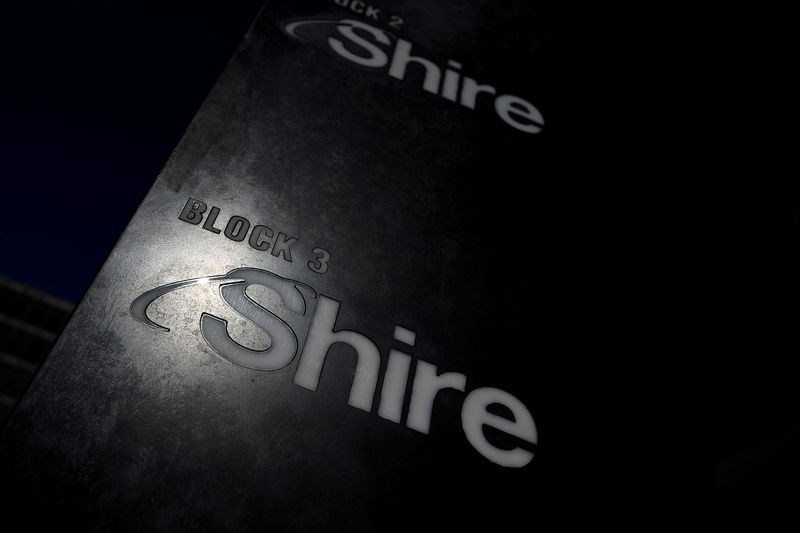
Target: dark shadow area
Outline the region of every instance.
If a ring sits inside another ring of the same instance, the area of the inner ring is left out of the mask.
[[[64,326],[73,308],[70,303],[10,279],[0,276],[0,427],[4,426],[7,419],[16,403],[22,395]]]

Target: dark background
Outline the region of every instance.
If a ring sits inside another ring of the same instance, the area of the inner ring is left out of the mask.
[[[2,52],[2,87],[0,91],[0,170],[5,227],[0,238],[0,273],[73,302],[78,301],[263,3],[259,0],[225,2],[26,2],[3,8],[0,36]]]
[[[614,184],[603,192],[614,199],[615,212],[605,214],[621,232],[614,250],[635,262],[660,265],[658,279],[642,280],[642,309],[654,309],[652,328],[665,339],[648,337],[641,355],[672,381],[659,389],[659,413],[671,413],[640,442],[662,439],[682,460],[664,459],[668,452],[636,453],[645,473],[656,477],[680,462],[685,481],[671,477],[668,491],[690,492],[697,507],[728,531],[777,531],[796,523],[789,512],[798,499],[800,427],[796,407],[800,402],[792,361],[796,357],[800,260],[797,161],[795,144],[796,88],[791,82],[797,47],[787,13],[728,8],[726,12],[625,12],[601,18],[575,46],[575,93],[588,99],[575,104],[603,120],[605,127],[579,133],[575,159],[597,155],[596,166],[584,161],[580,168]],[[260,7],[260,0],[211,4],[180,1],[159,4],[35,3],[3,8],[1,28],[0,166],[3,230],[0,234],[0,274],[77,303]],[[601,208],[587,206],[587,215],[603,215]],[[629,368],[644,389],[648,380]]]

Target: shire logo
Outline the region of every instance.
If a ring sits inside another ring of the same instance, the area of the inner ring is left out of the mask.
[[[433,61],[418,55],[411,55],[413,44],[388,32],[357,20],[347,19],[317,19],[287,22],[283,27],[284,32],[295,39],[312,42],[327,47],[339,56],[353,63],[376,70],[388,68],[388,76],[403,81],[409,68],[423,68],[424,74],[423,89],[474,111],[479,99],[486,105],[491,102],[498,117],[509,126],[526,133],[536,134],[542,131],[544,119],[540,111],[529,101],[511,94],[498,94],[498,90],[492,85],[479,83],[474,79],[460,73],[461,63],[449,59],[444,69]]]
[[[130,306],[131,316],[142,324],[166,333],[170,330],[147,317],[147,309],[155,300],[175,290],[212,282],[222,282],[219,289],[221,298],[236,312],[266,333],[271,341],[267,349],[253,350],[238,343],[229,336],[226,321],[207,312],[201,312],[199,326],[203,338],[217,354],[234,364],[258,371],[274,371],[286,367],[294,360],[299,346],[297,334],[288,323],[249,297],[245,290],[252,285],[264,287],[280,301],[280,308],[303,317],[307,310],[303,288],[312,294],[316,304],[292,382],[313,392],[317,390],[325,360],[332,345],[338,343],[349,345],[356,353],[356,363],[348,400],[350,406],[369,412],[373,410],[373,401],[379,382],[382,357],[379,349],[369,337],[356,331],[335,328],[341,302],[316,292],[306,284],[257,268],[237,268],[225,274],[173,282],[148,290],[135,299]],[[461,411],[461,422],[467,441],[484,457],[501,466],[519,468],[528,464],[535,454],[529,450],[537,445],[537,431],[532,415],[521,401],[507,392],[497,388],[484,387],[471,390],[464,398]],[[438,373],[436,365],[417,357],[405,426],[424,434],[429,433],[434,402],[439,391],[448,388],[465,392],[467,379],[464,374],[453,372]],[[412,356],[392,347],[388,353],[377,412],[380,418],[403,424],[403,407],[412,364]],[[520,440],[519,445],[501,447],[492,443],[484,434],[485,425]],[[408,346],[415,346],[416,332],[396,324],[393,339]],[[500,416],[489,411],[489,407],[496,404],[502,405],[511,416]]]

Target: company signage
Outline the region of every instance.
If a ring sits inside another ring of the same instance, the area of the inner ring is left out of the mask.
[[[568,280],[552,266],[562,202],[557,160],[562,103],[552,89],[552,48],[559,34],[546,12],[524,2],[498,9],[454,2],[308,1],[266,3],[112,251],[2,435],[0,457],[11,488],[2,494],[16,526],[136,530],[406,531],[420,527],[508,529],[522,522],[535,527],[559,522],[559,495],[569,483],[565,430],[572,422],[561,409],[570,392],[560,365],[567,355],[541,319],[563,299]]]
[[[470,109],[476,109],[479,94],[491,104],[501,121],[522,132],[534,134],[541,132],[544,125],[544,119],[538,109],[525,99],[509,94],[499,94],[494,86],[480,83],[468,76],[461,76],[461,63],[450,59],[444,67],[424,57],[412,54],[413,44],[386,31],[360,21],[351,19],[315,20],[291,21],[284,26],[285,32],[295,38],[307,40],[308,26],[321,26],[335,30],[325,39],[321,39],[320,46],[326,46],[340,57],[356,64],[374,69],[388,68],[387,75],[403,82],[411,64],[424,69],[423,90]]]
[[[347,344],[355,350],[357,357],[348,404],[368,412],[372,411],[382,359],[378,346],[366,335],[353,330],[334,330],[341,303],[332,297],[320,294],[304,284],[258,268],[237,268],[225,274],[172,282],[149,290],[132,301],[131,316],[142,324],[166,331],[170,331],[147,317],[147,309],[156,299],[173,291],[211,282],[220,282],[220,297],[234,310],[266,333],[271,341],[269,347],[262,350],[253,350],[239,344],[228,334],[226,320],[205,312],[200,313],[199,329],[208,345],[219,355],[232,363],[255,370],[274,371],[286,367],[297,356],[298,334],[276,314],[261,306],[246,294],[247,287],[256,285],[268,288],[276,294],[281,308],[301,316],[306,314],[306,301],[299,287],[305,286],[316,299],[316,309],[309,326],[304,347],[292,382],[313,391],[317,390],[328,350],[333,343]],[[518,399],[503,390],[491,387],[482,387],[471,391],[464,399],[461,415],[463,429],[468,441],[486,458],[502,466],[523,467],[530,462],[535,454],[519,447],[509,450],[498,448],[485,437],[482,426],[489,426],[535,444],[537,439],[536,427],[529,411]],[[420,359],[416,363],[416,371],[411,390],[407,426],[424,434],[429,434],[434,400],[438,391],[446,387],[464,392],[467,379],[465,375],[457,372],[439,373],[436,365]],[[409,378],[411,356],[396,349],[390,349],[377,414],[382,418],[400,423],[405,393]],[[411,346],[415,344],[416,332],[395,324],[394,339]],[[234,240],[240,240],[236,235],[246,233],[249,223],[241,217],[232,217],[233,225],[241,229],[229,232]],[[514,415],[511,419],[495,415],[486,409],[493,404],[503,405]],[[200,223],[199,209],[194,210],[195,217],[189,219],[186,208],[180,215],[193,223]],[[196,199],[190,197],[187,207],[202,206]],[[259,236],[264,232],[257,225],[252,232]],[[229,220],[226,228],[233,226]]]

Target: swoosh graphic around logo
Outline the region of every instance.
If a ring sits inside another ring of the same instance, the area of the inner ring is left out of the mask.
[[[201,312],[199,324],[201,334],[212,349],[220,356],[238,365],[257,370],[276,370],[290,363],[297,352],[298,344],[296,333],[286,321],[250,298],[246,292],[249,286],[260,286],[271,290],[280,300],[280,307],[296,315],[303,316],[306,312],[306,299],[300,290],[301,286],[310,291],[316,299],[316,291],[306,284],[257,268],[244,267],[231,270],[225,274],[172,282],[149,290],[135,299],[130,306],[131,316],[139,322],[152,328],[167,332],[168,328],[156,323],[147,316],[147,309],[158,298],[178,289],[213,282],[222,282],[219,286],[219,293],[222,299],[232,310],[251,322],[266,333],[270,340],[269,348],[259,350],[246,347],[231,337],[227,329],[228,324],[226,320],[205,312]]]
[[[288,23],[283,26],[283,30],[290,36],[303,41],[308,41],[312,40],[297,33],[297,29],[307,25],[320,24],[324,24],[340,26],[352,28],[361,26],[361,27],[369,25],[353,19],[343,19],[339,20],[333,19],[310,19],[308,20],[301,20]],[[369,27],[390,37],[397,39],[396,35],[383,29],[379,30],[370,26]]]
[[[310,24],[318,24],[322,23],[329,24],[338,24],[342,22],[348,22],[345,20],[341,21],[337,20],[323,19],[315,19],[313,20],[302,20],[289,23],[284,26],[284,31],[291,36],[301,40],[307,41],[310,40],[296,33],[296,29],[302,26]]]
[[[198,278],[180,281],[166,284],[147,291],[135,299],[130,306],[130,310],[132,317],[141,323],[153,328],[165,331],[170,331],[169,329],[154,322],[147,317],[146,310],[155,300],[164,295],[175,290],[190,286],[222,280],[228,280],[232,283],[240,283],[246,280],[225,274]]]

